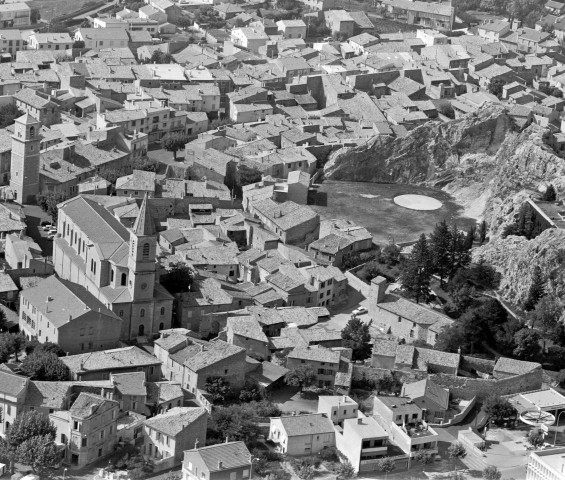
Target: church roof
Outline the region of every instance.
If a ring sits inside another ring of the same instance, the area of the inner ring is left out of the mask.
[[[133,232],[138,236],[150,236],[155,233],[154,228],[153,219],[152,219],[148,205],[148,198],[147,193],[143,200],[142,204],[140,208],[139,213],[133,227]]]
[[[16,123],[17,122],[21,124],[32,124],[34,125],[40,123],[38,119],[27,113],[16,119]]]

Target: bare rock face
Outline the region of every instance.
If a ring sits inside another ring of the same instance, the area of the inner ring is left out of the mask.
[[[499,292],[504,298],[513,303],[518,304],[526,299],[531,283],[531,277],[534,266],[540,266],[547,279],[546,291],[565,300],[565,278],[563,274],[565,266],[565,231],[556,229],[549,229],[534,239],[528,240],[524,237],[510,236],[504,239],[497,237],[487,244],[474,250],[473,255],[474,260],[482,258],[488,263],[496,267],[502,274],[502,279]]]
[[[534,266],[539,265],[548,277],[548,289],[565,300],[565,232],[551,230],[530,241],[520,237],[499,238],[504,226],[513,221],[524,199],[538,191],[539,187],[552,183],[564,199],[565,195],[565,160],[557,156],[542,140],[545,130],[537,125],[532,125],[520,132],[515,129],[512,121],[503,106],[488,106],[476,113],[448,123],[429,122],[413,130],[403,138],[376,137],[360,147],[340,150],[332,154],[324,168],[325,177],[333,180],[424,184],[450,193],[464,208],[468,216],[486,220],[490,228],[490,242],[475,252],[476,257],[480,256],[497,268],[503,275],[501,294],[511,302],[519,303],[527,295]]]

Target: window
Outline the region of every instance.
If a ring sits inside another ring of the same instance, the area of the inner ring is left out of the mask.
[[[103,429],[100,433],[100,439],[104,439],[105,433],[105,432]]]
[[[82,438],[81,442],[81,446],[83,447],[87,447],[87,438]]]
[[[165,307],[161,307],[160,311],[160,315],[164,315],[165,313]]]
[[[145,309],[141,309],[140,312],[140,317],[145,317]]]
[[[143,259],[147,259],[149,258],[150,248],[150,244],[148,243],[143,244],[142,257]]]
[[[126,286],[127,284],[127,275],[126,273],[122,273],[121,278],[121,286]]]
[[[79,425],[78,421],[74,421],[73,424],[73,429],[75,430],[79,430]]]
[[[125,311],[121,310],[119,312],[119,317],[122,318],[124,314],[124,312]]]
[[[113,282],[114,280],[114,271],[112,268],[111,273],[111,277],[110,281]],[[80,247],[79,248],[80,250]]]

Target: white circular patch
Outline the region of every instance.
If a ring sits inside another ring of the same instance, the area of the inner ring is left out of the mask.
[[[440,209],[442,206],[442,202],[431,197],[420,195],[409,194],[405,195],[400,195],[393,198],[394,203],[402,207],[414,210],[423,211],[430,211]]]

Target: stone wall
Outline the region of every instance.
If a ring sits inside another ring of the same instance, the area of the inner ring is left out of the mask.
[[[449,389],[453,398],[460,398],[470,400],[476,395],[480,400],[494,394],[499,395],[505,395],[540,389],[542,385],[542,370],[536,370],[528,373],[498,380],[490,379],[455,377],[451,375],[441,374],[431,374],[429,378],[439,385]]]
[[[461,358],[460,368],[468,372],[472,372],[474,371],[491,374],[492,375],[494,370],[495,362],[492,360],[485,359],[468,356],[463,355]]]

